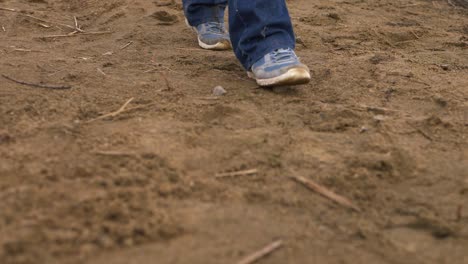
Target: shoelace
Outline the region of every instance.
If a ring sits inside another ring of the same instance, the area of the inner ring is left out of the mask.
[[[293,53],[292,53],[291,49],[279,49],[272,52],[272,58],[273,62],[284,62],[293,61],[294,59]]]
[[[214,22],[209,22],[204,24],[205,28],[208,33],[220,34],[224,34],[225,32],[224,26],[222,23]]]

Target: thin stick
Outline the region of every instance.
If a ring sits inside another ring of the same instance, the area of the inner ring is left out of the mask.
[[[282,240],[278,240],[255,252],[241,260],[242,261],[237,262],[237,264],[252,264],[267,256],[284,245]]]
[[[134,110],[138,110],[146,108],[150,106],[156,105],[158,103],[153,102],[155,103],[149,103],[144,105],[138,106],[133,107],[129,108],[126,109],[125,112],[133,111]]]
[[[220,98],[218,97],[211,96],[208,96],[204,97],[194,97],[194,99],[205,100],[220,100]]]
[[[19,13],[20,15],[37,20],[45,23],[54,24],[65,27],[72,29],[74,29],[74,27],[66,24],[55,22],[53,22],[46,20],[30,15],[26,15]]]
[[[80,32],[76,30],[75,31],[68,33],[67,36],[71,36],[76,34]]]
[[[99,68],[97,68],[97,71],[102,74],[102,75],[107,76],[107,74]]]
[[[51,28],[52,26],[44,24],[45,23],[36,23],[36,24],[45,28]]]
[[[74,18],[75,25],[75,29],[78,29],[79,28],[78,21],[76,17],[77,16],[72,17]]]
[[[76,16],[72,17],[74,18],[75,27],[75,31],[82,32],[82,33],[84,32],[79,25],[78,20]]]
[[[90,120],[85,123],[90,123],[95,121],[104,119],[110,117],[114,117],[120,114],[125,111],[125,110],[129,103],[135,99],[133,97],[128,100],[116,111],[106,114],[103,115],[96,118]]]
[[[352,209],[358,212],[362,211],[361,210],[351,202],[351,201],[344,197],[337,194],[336,194],[327,188],[318,184],[311,180],[304,177],[299,176],[295,175],[291,175],[290,178],[295,181],[302,184],[311,190],[316,192],[325,197],[341,205]]]
[[[45,51],[35,50],[27,49],[17,48],[12,51],[25,52],[35,52],[44,53],[48,53]]]
[[[249,169],[251,170],[236,171],[234,172],[218,173],[214,176],[217,178],[233,177],[242,176],[246,176],[256,174],[258,173],[258,170],[256,169]]]
[[[172,91],[173,89],[173,88],[170,83],[165,73],[163,72],[161,72],[161,76],[162,76],[165,82],[166,86],[166,91]]]
[[[6,31],[6,30],[4,26],[2,24],[2,29],[5,33]]]
[[[131,41],[129,42],[120,48],[120,50],[122,50],[128,47],[132,44],[133,44],[133,41]]]
[[[110,31],[92,32],[82,32],[79,34],[75,34],[79,32],[75,31],[68,34],[60,35],[53,35],[37,37],[38,38],[43,38],[41,39],[50,38],[59,38],[70,37],[88,35],[95,35],[110,34],[114,32]]]
[[[374,29],[372,29],[378,38],[379,38],[389,45],[394,48],[397,48],[394,44],[389,41],[385,36],[383,36],[378,32],[377,31],[377,30],[373,28]]]
[[[419,36],[412,30],[409,31],[418,39],[420,39],[420,36]]]
[[[424,131],[420,128],[414,125],[410,125],[417,131],[414,132],[417,132],[422,135],[422,136],[430,141],[434,141],[434,139]]]
[[[160,67],[167,70],[171,72],[175,72],[180,74],[184,74],[179,71],[176,71],[166,66],[158,66]],[[143,73],[153,72],[154,71],[158,70],[158,68],[154,65],[150,65],[154,68],[144,71]]]
[[[17,13],[22,16],[30,18],[47,23],[54,24],[69,28],[74,29],[76,29],[72,26],[60,23],[54,22],[56,23],[47,20],[36,17],[31,15],[23,14],[21,10],[16,9],[4,8],[0,7],[0,10],[13,12]]]
[[[59,70],[53,73],[48,74],[48,76],[52,76],[60,72],[64,71],[66,70]]]
[[[0,10],[8,11],[13,12],[19,12],[19,10],[13,9],[8,8],[0,7]]]
[[[48,85],[32,83],[22,81],[18,80],[15,79],[3,74],[1,74],[2,77],[13,82],[24,85],[29,86],[40,88],[55,89],[59,90],[66,89],[70,89],[73,87],[69,86],[64,86]]]

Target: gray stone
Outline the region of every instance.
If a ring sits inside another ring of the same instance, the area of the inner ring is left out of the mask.
[[[216,86],[213,90],[213,95],[216,96],[221,96],[227,93],[227,91],[221,86]]]

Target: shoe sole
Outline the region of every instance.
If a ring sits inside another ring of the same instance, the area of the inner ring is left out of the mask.
[[[309,70],[304,68],[292,68],[285,73],[279,76],[273,78],[265,79],[257,79],[252,72],[248,72],[248,76],[253,79],[255,79],[258,85],[263,87],[280,86],[286,86],[306,84],[310,82],[311,76]]]
[[[198,43],[201,48],[209,50],[228,50],[232,48],[231,43],[228,41],[222,41],[212,45],[207,44],[203,42],[198,38]]]

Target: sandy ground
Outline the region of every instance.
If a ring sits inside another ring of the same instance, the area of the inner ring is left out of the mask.
[[[374,0],[294,0],[288,1],[298,37],[297,52],[313,71],[313,81],[308,85],[296,88],[259,89],[246,75],[230,52],[211,52],[198,49],[193,33],[185,27],[180,2],[135,0],[0,0],[0,7],[23,10],[19,13],[0,9],[0,73],[17,80],[44,85],[70,85],[71,89],[55,90],[22,85],[0,77],[0,263],[80,263],[93,264],[114,263],[203,264],[236,263],[247,255],[278,239],[285,245],[259,262],[275,264],[296,263],[468,263],[468,13],[465,0]],[[354,212],[322,197],[290,179],[291,173],[308,178],[351,200],[362,212]],[[256,169],[258,174],[216,179],[216,173]],[[123,113],[103,119],[97,118],[116,110],[133,97]],[[212,89],[219,84],[229,92],[221,97],[213,98]],[[70,36],[50,37],[75,32],[74,15],[83,31]]]

